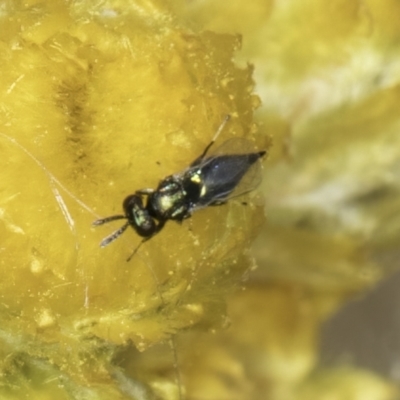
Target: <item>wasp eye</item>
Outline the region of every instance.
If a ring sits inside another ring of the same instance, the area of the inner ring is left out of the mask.
[[[141,208],[143,208],[143,204],[141,196],[136,194],[134,195],[130,195],[126,197],[123,203],[123,208],[127,217],[131,212],[132,209],[136,207]]]

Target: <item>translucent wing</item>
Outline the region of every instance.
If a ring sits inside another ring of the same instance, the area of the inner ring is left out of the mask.
[[[235,197],[253,190],[261,183],[262,177],[262,162],[260,158],[265,155],[266,152],[257,150],[254,143],[244,138],[230,138],[212,151],[211,149],[209,156],[202,162],[207,162],[207,160],[215,156],[239,154],[243,155],[258,154],[257,161],[250,165],[246,173],[237,186],[229,198]],[[249,159],[242,159],[241,163],[249,163]]]
[[[186,177],[195,175],[199,177],[203,186],[202,193],[200,197],[192,209],[202,208],[209,205],[221,203],[255,189],[261,181],[262,177],[262,167],[260,159],[266,152],[256,150],[254,145],[248,140],[241,138],[232,138],[225,142],[207,155],[204,159],[195,161],[190,168],[182,173],[183,179],[187,179]]]

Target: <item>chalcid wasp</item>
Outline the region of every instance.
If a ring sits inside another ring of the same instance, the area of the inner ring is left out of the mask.
[[[227,200],[253,190],[261,181],[261,167],[260,158],[265,155],[266,151],[254,151],[252,144],[248,140],[241,138],[233,138],[228,140],[215,150],[211,156],[207,154],[231,116],[226,116],[210,143],[206,147],[201,155],[192,162],[189,167],[181,172],[168,176],[160,182],[156,189],[147,188],[138,190],[124,199],[123,206],[124,214],[116,215],[94,221],[93,225],[98,226],[115,220],[124,219],[128,220],[123,226],[102,240],[100,246],[105,247],[116,239],[130,226],[143,238],[128,260],[132,258],[142,244],[160,232],[168,220],[174,220],[180,222],[190,217],[194,211],[205,207],[224,204]]]

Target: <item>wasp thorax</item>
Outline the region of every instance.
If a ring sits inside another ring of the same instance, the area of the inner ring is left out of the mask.
[[[149,202],[151,206],[151,211],[154,216],[164,219],[176,219],[180,220],[186,217],[188,206],[186,199],[186,194],[183,186],[181,180],[174,176],[170,176],[160,182],[159,186],[155,192],[150,195]]]

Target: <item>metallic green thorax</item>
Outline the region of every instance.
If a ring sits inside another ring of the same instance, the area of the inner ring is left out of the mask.
[[[149,197],[150,214],[157,218],[177,220],[182,220],[189,217],[192,204],[199,196],[204,186],[199,171],[191,171],[191,176],[189,176],[183,181],[181,177],[173,175],[162,181],[156,191]]]

